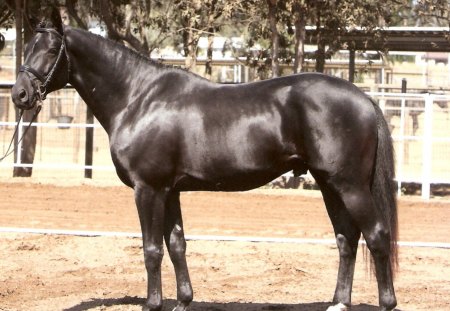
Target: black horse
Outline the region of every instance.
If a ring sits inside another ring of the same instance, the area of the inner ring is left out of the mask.
[[[54,13],[50,22],[40,26],[26,48],[24,65],[12,90],[12,98],[18,108],[31,109],[49,93],[71,82],[109,135],[111,155],[119,177],[127,185],[133,188],[142,231],[144,256],[148,277],[148,297],[143,310],[162,310],[161,269],[164,239],[176,273],[178,306],[173,310],[185,310],[194,297],[185,257],[186,245],[180,208],[180,192],[198,190],[221,191],[241,191],[261,186],[291,169],[297,175],[310,171],[320,186],[335,233],[340,257],[337,285],[333,301],[341,306],[351,305],[351,292],[358,242],[362,233],[372,254],[379,290],[380,310],[391,310],[397,305],[392,279],[396,267],[397,211],[393,181],[394,175],[392,142],[382,113],[375,103],[351,83],[326,75],[309,73],[238,85],[215,84],[186,71],[161,65],[122,46],[85,31],[63,26],[59,14]]]

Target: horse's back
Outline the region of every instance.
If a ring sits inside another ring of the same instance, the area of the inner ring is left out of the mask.
[[[221,184],[230,179],[258,178],[262,175],[269,179],[292,169],[301,172],[306,172],[306,167],[334,174],[345,166],[351,166],[372,156],[371,147],[376,140],[376,122],[374,110],[371,102],[364,93],[347,81],[319,74],[300,74],[252,83],[236,85],[228,85],[206,84],[197,95],[192,93],[184,111],[180,115],[179,127],[182,134],[181,148],[182,166],[186,174],[200,180],[211,178]]]

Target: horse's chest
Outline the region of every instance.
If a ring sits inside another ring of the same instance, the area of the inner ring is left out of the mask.
[[[165,178],[164,176],[169,174],[173,169],[175,158],[177,141],[175,134],[167,128],[163,130],[159,126],[147,126],[147,127],[123,129],[110,136],[110,146],[112,158],[117,170],[126,172],[132,175],[145,175],[149,178]]]

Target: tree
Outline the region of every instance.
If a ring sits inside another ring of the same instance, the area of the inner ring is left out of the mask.
[[[86,23],[77,12],[83,8],[89,7],[89,15],[97,18],[106,29],[108,38],[128,45],[144,55],[150,55],[153,50],[160,47],[164,44],[175,46],[181,45],[185,56],[185,68],[190,70],[195,67],[197,55],[198,43],[201,36],[207,35],[209,40],[208,59],[205,70],[206,75],[211,75],[212,45],[214,35],[220,28],[223,21],[232,14],[234,5],[241,1],[197,0],[193,1],[183,0],[162,1],[158,0],[140,0],[118,1],[99,0],[94,6],[90,0],[66,0],[66,4],[69,14],[80,25]]]
[[[123,44],[127,44],[140,53],[149,56],[155,48],[160,47],[164,41],[170,38],[170,32],[173,21],[173,1],[143,0],[116,1],[102,0],[95,2],[88,0],[66,0],[65,3],[68,13],[80,28],[87,29],[91,18],[97,19],[101,25],[105,27],[108,38]]]
[[[344,47],[351,49],[353,42],[346,42],[342,41],[343,35],[355,28],[361,28],[368,34],[377,35],[377,30],[385,26],[390,24],[392,12],[397,12],[399,8],[403,5],[402,0],[389,0],[382,2],[376,2],[369,0],[347,0],[343,1],[331,0],[322,0],[316,2],[310,6],[311,18],[316,27],[316,39],[318,48],[315,54],[316,64],[316,71],[322,72],[324,69],[325,59],[330,57],[338,50]]]
[[[314,25],[316,30],[314,37],[317,44],[317,50],[311,56],[316,62],[316,71],[323,72],[325,64],[325,59],[329,58],[337,51],[342,48],[352,48],[352,42],[343,42],[343,35],[355,28],[363,28],[367,33],[379,37],[378,29],[392,24],[393,18],[406,4],[407,0],[389,0],[382,2],[376,2],[369,0],[289,0],[284,1],[268,0],[264,1],[252,0],[246,2],[245,9],[247,21],[248,37],[247,43],[250,48],[257,43],[263,48],[256,57],[249,54],[249,63],[258,67],[260,71],[268,68],[267,64],[271,65],[272,76],[277,76],[279,70],[276,64],[283,63],[292,64],[294,73],[302,71],[305,55],[303,47],[305,42],[305,25]],[[443,1],[441,0],[428,0],[432,1]]]
[[[198,51],[198,44],[200,37],[206,35],[208,38],[208,43],[207,60],[205,70],[206,77],[211,75],[212,47],[213,39],[215,35],[233,15],[236,10],[241,4],[240,0],[221,1],[217,0],[175,0],[175,10],[177,11],[178,25],[176,32],[180,34],[181,41],[185,58],[185,68],[189,70],[195,68]]]
[[[11,28],[14,22],[14,13],[10,8],[8,5],[9,4],[5,2],[0,4],[0,26],[2,26],[6,28]],[[0,52],[5,46],[5,37],[0,32]]]
[[[416,27],[417,26],[437,26],[450,27],[450,3],[446,0],[419,0],[417,1],[412,1],[411,5]]]

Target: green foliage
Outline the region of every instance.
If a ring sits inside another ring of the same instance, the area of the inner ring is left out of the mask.
[[[448,0],[420,0],[416,1],[413,1],[412,10],[414,16],[416,21],[415,26],[437,26],[450,27],[450,16],[449,12],[450,8],[450,4]]]
[[[273,56],[282,64],[292,64],[300,56],[296,50],[301,39],[299,25],[316,26],[317,51],[309,56],[315,59],[318,64],[341,48],[351,48],[353,42],[342,41],[343,34],[356,28],[364,30],[378,40],[383,41],[378,28],[397,25],[440,26],[450,26],[448,0],[387,0],[383,1],[363,0],[241,0],[103,0],[38,0],[23,2],[26,6],[24,10],[26,16],[42,16],[45,9],[54,4],[66,7],[72,24],[86,29],[95,19],[104,27],[111,39],[126,43],[135,49],[147,55],[157,48],[165,46],[181,46],[185,56],[195,62],[198,41],[201,36],[213,36],[218,34],[232,36],[241,36],[246,39],[244,48],[234,52],[234,56],[247,57],[247,65],[254,67],[264,78],[270,71]],[[9,27],[13,25],[15,0],[4,0],[0,5],[0,27]],[[275,19],[275,32],[269,21],[270,17]],[[277,53],[273,53],[275,38],[277,42]],[[32,24],[27,20],[24,27],[28,27]],[[268,10],[271,4],[272,11]]]

